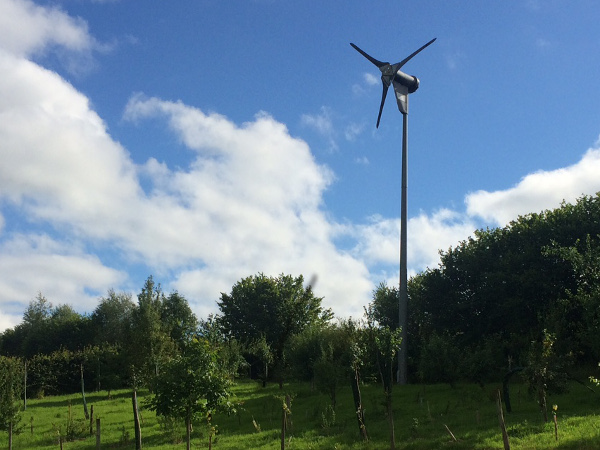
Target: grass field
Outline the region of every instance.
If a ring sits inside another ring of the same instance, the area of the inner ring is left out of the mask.
[[[363,393],[369,442],[362,442],[359,437],[350,388],[340,390],[335,411],[330,407],[329,397],[310,389],[309,384],[288,384],[281,390],[274,384],[264,388],[252,381],[239,381],[234,389],[236,400],[243,406],[232,416],[216,415],[212,420],[219,430],[213,442],[213,449],[279,449],[283,396],[291,394],[291,426],[287,433],[286,449],[389,449],[388,425],[384,413],[383,397],[380,385],[364,386]],[[394,410],[397,449],[484,449],[503,448],[494,396],[497,386],[459,385],[454,388],[444,385],[411,385],[394,388]],[[544,422],[536,403],[521,386],[511,386],[512,413],[505,416],[511,447],[517,449],[600,449],[600,393],[594,393],[579,384],[571,384],[569,393],[549,397],[548,405],[558,404],[558,442],[555,438],[551,411],[548,424]],[[96,449],[96,437],[89,434],[89,421],[85,421],[81,395],[69,395],[28,401],[27,410],[22,412],[21,431],[13,440],[13,449],[59,449],[58,433],[73,440],[63,443],[63,449]],[[134,448],[131,391],[112,391],[112,398],[108,399],[106,392],[88,393],[87,403],[94,406],[94,418],[101,418],[101,448]],[[183,424],[166,424],[142,406],[149,393],[138,393],[143,418],[142,432],[143,448],[162,449],[185,448]],[[208,430],[206,424],[195,424],[192,439],[192,448],[208,448]],[[0,448],[6,448],[7,433],[0,433]],[[69,422],[69,403],[71,407],[71,418]],[[446,426],[457,439],[452,438]]]

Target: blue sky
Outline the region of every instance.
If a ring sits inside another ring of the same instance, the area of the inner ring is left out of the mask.
[[[69,303],[79,312],[91,312],[110,288],[136,294],[151,273],[167,292],[177,289],[201,318],[216,310],[216,300],[239,279],[257,273],[317,276],[315,291],[338,316],[360,316],[378,282],[398,282],[401,116],[390,94],[378,130],[375,126],[381,93],[380,72],[349,45],[351,41],[381,61],[398,62],[435,36],[438,40],[402,68],[421,79],[421,88],[410,97],[409,133],[408,250],[409,275],[437,265],[439,249],[449,249],[481,227],[503,226],[520,215],[549,209],[600,190],[600,5],[594,0],[509,0],[501,2],[428,1],[371,3],[357,0],[292,2],[283,0],[61,1],[0,0],[0,311],[0,330],[18,323],[27,304],[40,292],[55,304]]]

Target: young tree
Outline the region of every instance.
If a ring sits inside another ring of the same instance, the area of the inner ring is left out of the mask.
[[[349,318],[340,322],[339,329],[342,335],[342,339],[346,344],[346,350],[340,363],[348,369],[349,378],[354,402],[354,411],[356,415],[359,432],[364,441],[368,441],[368,436],[365,419],[365,409],[362,401],[361,386],[361,373],[367,360],[366,331],[362,323]]]
[[[0,429],[8,432],[8,449],[12,450],[12,434],[20,420],[20,408],[23,383],[24,366],[22,361],[16,358],[6,357],[0,356]]]
[[[151,275],[146,281],[138,297],[138,304],[132,313],[131,323],[128,334],[127,347],[127,352],[130,358],[136,379],[136,383],[149,384],[153,377],[160,373],[160,367],[173,355],[177,353],[176,346],[169,334],[166,326],[161,319],[161,314],[165,297],[162,291],[160,284],[156,284]]]
[[[239,375],[240,370],[249,366],[243,355],[244,347],[233,337],[226,339],[214,315],[209,313],[208,319],[200,319],[197,330],[197,335],[210,343],[211,347],[218,350],[219,360],[223,368],[229,375],[232,380]]]
[[[218,360],[217,353],[206,340],[195,338],[187,344],[182,354],[166,363],[155,380],[153,387],[155,395],[150,399],[150,407],[159,415],[184,420],[186,425],[187,433],[187,449],[190,449],[192,421],[201,417],[210,418],[211,414],[218,409],[226,409],[230,406],[228,402],[230,385],[228,374],[223,370]]]
[[[322,298],[316,297],[310,287],[304,288],[302,275],[295,278],[289,275],[281,275],[275,278],[260,274],[245,278],[234,285],[230,294],[222,293],[218,306],[221,312],[219,321],[226,336],[232,336],[245,345],[250,345],[264,337],[273,354],[273,364],[281,387],[283,380],[284,350],[291,336],[300,332],[310,324],[323,323],[331,319],[332,315],[331,310],[324,310],[321,306]]]
[[[269,368],[273,362],[274,356],[271,347],[263,334],[260,338],[253,342],[248,346],[248,350],[251,355],[257,358],[260,363],[261,367],[259,372],[262,379],[262,386],[265,387],[269,376]]]
[[[390,448],[395,449],[395,436],[393,412],[393,400],[392,393],[394,381],[394,371],[396,356],[402,341],[401,336],[401,328],[397,328],[393,330],[387,325],[382,325],[376,321],[373,305],[372,303],[366,311],[367,321],[371,347],[376,358],[376,364],[378,369],[384,392],[384,396],[390,433]],[[379,289],[374,292],[374,298],[377,298],[378,292],[385,288],[385,285],[380,285]]]
[[[537,396],[539,406],[545,422],[548,420],[547,411],[547,395],[550,393],[558,393],[563,392],[566,387],[567,381],[567,375],[564,367],[566,358],[556,354],[554,350],[555,336],[544,329],[540,340],[531,342],[531,348],[529,353],[528,364],[522,372],[523,377],[528,385],[529,391]]]
[[[49,344],[48,337],[53,306],[40,292],[35,300],[31,300],[23,315],[23,322],[19,326],[22,330],[22,341],[20,344],[20,349],[19,356],[31,357],[37,353],[51,353],[54,349]]]

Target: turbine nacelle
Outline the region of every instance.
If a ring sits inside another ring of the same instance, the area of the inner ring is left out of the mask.
[[[377,129],[379,125],[384,104],[389,86],[393,84],[399,110],[404,114],[408,114],[408,95],[416,91],[419,86],[419,78],[406,74],[399,69],[417,54],[435,41],[436,37],[400,62],[393,65],[387,62],[382,62],[372,57],[352,43],[350,45],[354,48],[372,63],[378,67],[382,73],[381,78],[383,85],[382,97],[377,122]]]
[[[419,88],[420,81],[417,77],[410,75],[400,71],[397,71],[394,77],[393,82],[394,84],[397,83],[407,88],[407,93],[410,94],[415,92]]]

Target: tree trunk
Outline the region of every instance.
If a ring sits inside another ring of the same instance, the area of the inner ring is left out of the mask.
[[[280,446],[281,450],[285,450],[285,446],[286,428],[286,413],[285,404],[282,410],[282,414],[281,433],[281,437],[280,441],[281,445]]]
[[[546,423],[548,422],[547,407],[546,395],[546,391],[544,388],[542,383],[541,382],[538,388],[538,400],[540,408],[541,411],[544,419],[545,424]]]
[[[134,424],[135,442],[136,442],[135,446],[136,450],[141,450],[142,446],[140,422],[137,401],[137,394],[134,388],[132,395],[132,400],[134,420]]]
[[[191,418],[189,415],[189,408],[188,411],[188,416],[186,419],[186,430],[187,450],[191,450]]]
[[[285,450],[285,443],[286,433],[288,426],[288,414],[291,414],[291,397],[288,395],[286,395],[284,402],[282,406],[282,414],[281,437],[281,450]]]
[[[354,369],[354,373],[351,379],[351,385],[353,396],[359,431],[360,435],[362,436],[363,440],[368,441],[368,436],[366,428],[365,421],[364,410],[362,404],[360,388],[360,377],[358,369]]]
[[[509,370],[509,372],[504,376],[502,386],[503,384],[503,396],[506,409],[507,413],[512,413],[512,408],[510,400],[509,381],[512,375],[517,372],[521,371],[525,368],[521,367],[516,367],[513,369]]]
[[[12,450],[13,431],[13,421],[9,422],[8,435],[8,450]]]
[[[499,389],[497,392],[497,409],[500,428],[501,428],[504,447],[505,450],[510,450],[509,436],[508,435],[505,424],[504,419],[502,407],[501,394]]]
[[[387,389],[385,393],[386,405],[388,420],[390,435],[390,449],[395,450],[395,432],[392,402],[392,396],[391,389]]]
[[[84,379],[83,364],[80,364],[81,382],[81,386],[83,402],[85,419],[87,420],[89,419],[89,415],[85,396]]]

